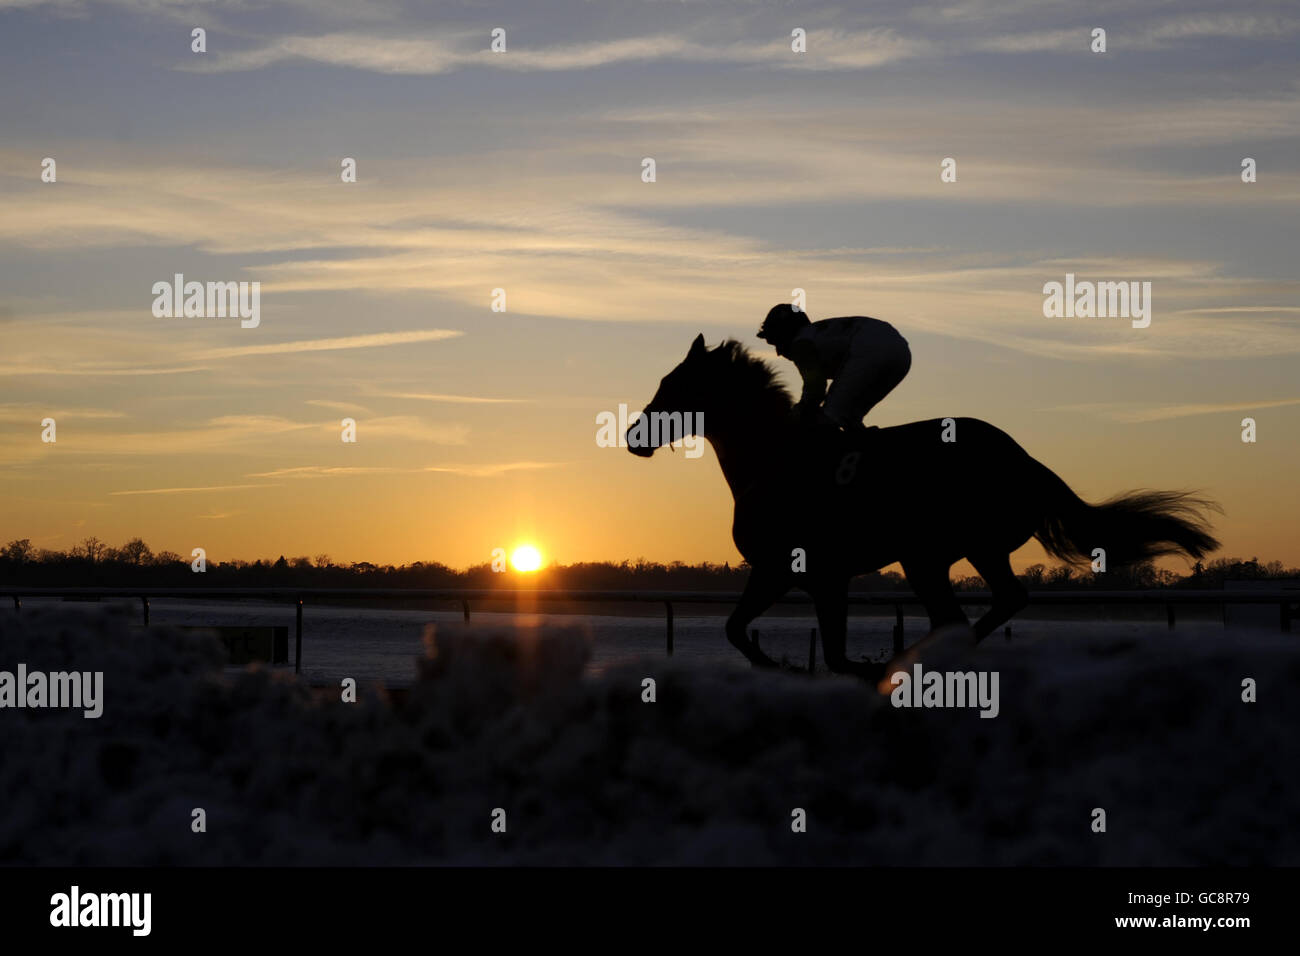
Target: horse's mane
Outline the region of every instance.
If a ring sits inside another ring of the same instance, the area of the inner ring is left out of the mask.
[[[725,365],[727,384],[731,389],[753,391],[757,400],[771,406],[773,411],[788,411],[793,405],[794,401],[790,393],[780,381],[775,369],[764,360],[755,356],[738,340],[727,339],[709,353],[715,362]]]

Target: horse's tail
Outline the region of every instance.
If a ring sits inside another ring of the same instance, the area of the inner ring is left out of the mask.
[[[1062,479],[1036,460],[1040,473],[1042,512],[1034,535],[1050,555],[1068,562],[1092,561],[1094,549],[1103,549],[1107,567],[1119,568],[1162,555],[1179,553],[1199,559],[1220,546],[1212,535],[1204,511],[1221,510],[1215,503],[1188,492],[1142,490],[1116,496],[1098,505],[1089,504],[1072,491]]]

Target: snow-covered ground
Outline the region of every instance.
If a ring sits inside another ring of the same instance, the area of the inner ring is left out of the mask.
[[[414,684],[400,708],[365,683],[355,705],[265,669],[230,673],[214,640],[164,631],[141,634],[130,616],[105,609],[28,608],[0,614],[0,669],[104,671],[104,714],[95,721],[76,712],[0,709],[0,862],[60,864],[455,863],[646,864],[1300,864],[1300,698],[1300,636],[1198,625],[1167,633],[1161,625],[1026,622],[1009,642],[999,634],[971,652],[952,640],[921,657],[924,669],[998,672],[999,714],[983,720],[975,709],[902,709],[874,687],[851,678],[756,672],[729,656],[690,655],[679,629],[678,657],[616,655],[605,667],[589,667],[591,645],[601,646],[602,619],[547,619],[536,629],[489,620],[436,622],[406,660]],[[808,623],[792,623],[790,658],[806,662]],[[191,832],[192,809],[206,810],[207,833]],[[1241,700],[1246,678],[1257,682],[1257,702]],[[646,677],[657,681],[655,703],[642,701]],[[791,831],[794,810],[806,811],[806,832]],[[506,833],[491,830],[495,809],[505,810]],[[1096,808],[1106,811],[1105,833],[1092,829]]]

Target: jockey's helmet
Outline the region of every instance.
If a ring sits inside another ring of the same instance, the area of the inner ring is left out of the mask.
[[[757,334],[759,338],[768,342],[779,349],[788,343],[799,331],[811,323],[805,312],[795,310],[790,304],[782,304],[771,308]]]

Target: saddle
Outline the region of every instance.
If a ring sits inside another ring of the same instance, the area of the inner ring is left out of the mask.
[[[877,447],[882,435],[879,426],[865,426],[845,431],[826,418],[814,421],[801,424],[794,431],[791,457],[785,460],[785,481],[792,486],[805,486],[805,493],[816,494],[834,493],[858,485],[868,477],[877,461]]]

